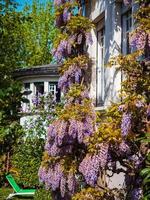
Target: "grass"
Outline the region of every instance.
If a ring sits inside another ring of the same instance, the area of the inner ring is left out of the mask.
[[[21,197],[19,198],[15,197],[11,199],[14,200],[20,200],[18,199],[22,200],[20,199],[25,200],[25,199],[28,200],[26,199],[31,200],[51,200],[51,196],[49,191],[45,191],[44,189],[41,189],[37,191],[34,197],[35,198],[21,198]],[[10,188],[0,188],[0,200],[6,200],[6,199],[11,192],[12,194],[13,190]]]
[[[0,200],[5,200],[8,195],[12,192],[12,189],[8,188],[0,188]]]

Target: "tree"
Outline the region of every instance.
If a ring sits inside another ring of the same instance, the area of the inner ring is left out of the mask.
[[[38,100],[39,104],[37,106],[37,102],[36,100],[35,104],[30,111],[32,115],[26,119],[23,128],[25,131],[24,138],[20,138],[19,143],[15,149],[14,154],[12,159],[13,167],[13,171],[15,175],[15,177],[18,183],[22,184],[25,186],[31,187],[35,186],[39,186],[38,175],[38,170],[40,166],[41,161],[44,148],[44,144],[46,135],[46,132],[50,123],[56,118],[56,105],[59,106],[54,100],[52,95],[50,94],[46,96],[41,96]],[[46,108],[43,107],[46,106]]]
[[[1,87],[0,92],[0,137],[0,182],[1,185],[5,179],[4,175],[10,170],[11,164],[10,160],[14,150],[14,145],[16,145],[18,139],[22,134],[22,129],[19,123],[19,116],[18,112],[20,107],[21,102],[23,99],[21,92],[21,84],[16,81],[12,79],[12,72],[17,66],[20,56],[19,50],[22,45],[22,41],[20,35],[18,27],[20,26],[21,22],[20,14],[15,12],[13,6],[12,6],[14,1],[3,1],[3,10],[0,14],[0,47],[1,45],[0,54],[0,74],[1,78],[0,83]]]
[[[66,104],[61,112],[58,113],[58,119],[52,123],[48,132],[45,148],[45,156],[39,170],[39,177],[41,182],[43,182],[47,189],[52,189],[53,199],[68,200],[72,198],[74,200],[103,199],[101,200],[110,199],[127,199],[138,200],[143,197],[143,189],[147,190],[148,187],[142,188],[142,180],[140,174],[142,168],[145,167],[145,159],[148,152],[148,146],[144,144],[141,140],[149,130],[149,104],[150,100],[149,91],[149,63],[147,59],[148,55],[147,48],[149,48],[149,19],[148,14],[149,12],[148,1],[139,1],[140,7],[136,15],[137,27],[135,31],[131,34],[131,45],[133,45],[139,50],[125,56],[121,55],[111,61],[109,65],[119,64],[119,69],[122,70],[126,77],[122,84],[122,102],[115,103],[104,113],[100,114],[100,124],[95,129],[96,123],[96,119],[94,109],[88,96],[87,88],[86,75],[89,59],[84,51],[85,42],[91,43],[90,29],[93,27],[89,20],[72,11],[78,4],[63,0],[59,1],[55,0],[56,12],[56,24],[60,29],[60,33],[54,43],[54,48],[53,52],[57,61],[61,63],[59,86],[64,91],[66,98]],[[107,178],[111,174],[107,174],[108,170],[113,173],[125,172],[125,188],[119,189],[108,189]],[[130,5],[131,1],[125,1],[126,4]],[[119,161],[120,165],[116,165]],[[146,174],[150,171],[146,170]],[[146,179],[148,181],[149,174]]]
[[[54,42],[54,46],[53,53],[55,58],[62,66],[60,70],[61,76],[59,80],[59,86],[66,96],[66,103],[64,107],[61,111],[58,111],[58,117],[49,128],[45,148],[44,160],[39,171],[40,180],[45,184],[48,189],[52,189],[53,193],[53,199],[64,199],[69,200],[75,192],[81,188],[83,176],[81,174],[79,170],[79,166],[85,154],[87,147],[86,138],[92,134],[95,130],[95,113],[94,108],[88,94],[88,84],[86,72],[90,69],[90,61],[84,49],[84,45],[92,42],[90,31],[93,25],[87,18],[82,17],[80,13],[75,12],[79,5],[77,2],[72,3],[71,1],[55,1],[56,17],[56,26],[60,28],[59,34]]]
[[[16,0],[1,0],[0,5],[0,13],[6,13],[6,12],[14,10],[14,8],[17,8],[18,2],[17,4]]]
[[[45,4],[41,4],[37,1],[34,0],[32,5],[31,7],[27,6],[24,9],[22,13],[24,20],[20,29],[22,36],[23,41],[23,45],[21,61],[21,65],[24,67],[28,67],[46,64],[48,64],[52,61],[52,57],[50,53],[50,49],[52,48],[52,44],[53,40],[56,35],[56,30],[54,26],[54,17],[52,3],[48,1],[45,2]]]
[[[1,87],[0,92],[0,129],[0,177],[1,181],[0,184],[2,184],[5,177],[5,173],[9,172],[12,168],[12,164],[11,160],[14,150],[18,143],[23,137],[24,133],[19,121],[20,117],[20,112],[21,101],[26,101],[23,97],[22,88],[22,84],[13,78],[13,71],[19,67],[35,65],[46,64],[51,61],[51,56],[48,52],[50,48],[49,44],[53,38],[54,32],[53,25],[52,8],[51,4],[46,4],[45,7],[34,1],[33,8],[32,10],[24,10],[23,12],[19,12],[15,10],[15,1],[11,0],[12,1],[2,1],[0,5],[1,6],[0,15],[0,74],[1,78],[0,83]]]

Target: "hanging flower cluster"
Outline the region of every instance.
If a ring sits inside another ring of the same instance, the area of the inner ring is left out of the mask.
[[[64,197],[67,192],[74,193],[76,189],[76,184],[77,184],[74,172],[72,171],[74,170],[69,170],[66,174],[64,171],[64,166],[58,162],[56,162],[56,163],[52,165],[48,168],[44,167],[40,167],[38,175],[41,182],[45,184],[45,186],[47,189],[51,189],[53,191],[58,191],[56,190],[60,189],[60,193],[62,198]]]
[[[68,90],[73,84],[78,83],[78,85],[81,81],[85,73],[85,72],[88,68],[88,62],[89,60],[87,56],[81,55],[82,56],[78,56],[72,59],[68,59],[68,60],[64,62],[63,66],[60,68],[60,72],[62,75],[59,80],[58,83],[58,87],[64,92],[68,91]]]
[[[150,33],[148,33],[144,30],[140,29],[142,28],[137,28],[130,36],[130,43],[131,47],[135,48],[139,50],[144,49],[146,45],[147,44],[150,48]]]
[[[88,154],[86,156],[80,164],[79,169],[79,171],[83,174],[86,181],[88,185],[93,186],[95,186],[97,182],[99,176],[100,170],[101,169],[105,168],[106,165],[108,160],[108,148],[110,146],[106,143],[104,144],[102,143],[98,145],[97,149],[98,149],[96,154],[92,155]]]
[[[57,118],[49,127],[45,147],[45,152],[46,156],[43,157],[43,161],[39,170],[39,177],[41,182],[45,184],[46,188],[51,190],[55,199],[72,200],[91,199],[119,199],[116,193],[107,188],[107,183],[102,178],[110,169],[114,174],[118,170],[124,170],[127,190],[129,189],[129,199],[140,199],[142,194],[139,176],[140,169],[144,164],[143,151],[147,150],[141,148],[140,142],[135,142],[135,139],[143,135],[147,130],[147,122],[149,111],[148,101],[149,99],[149,74],[147,66],[142,64],[137,59],[141,53],[137,53],[125,57],[121,56],[116,59],[120,65],[120,69],[126,74],[126,79],[122,84],[123,93],[122,96],[122,103],[114,104],[110,107],[106,113],[101,112],[100,116],[101,120],[96,121],[96,116],[93,105],[88,92],[88,84],[87,75],[90,68],[90,61],[85,52],[85,45],[92,44],[91,30],[93,26],[90,20],[73,11],[78,5],[77,1],[61,0],[63,1],[55,1],[56,23],[60,30],[54,43],[53,55],[58,63],[61,63],[60,70],[59,88],[64,92],[65,98],[65,105],[63,109],[57,111]],[[143,39],[137,38],[132,40],[135,46],[140,47],[136,45],[146,46]],[[117,169],[117,161],[121,166],[126,168]],[[133,1],[124,1],[128,5]],[[101,184],[99,188],[99,179],[102,179]],[[132,188],[127,188],[131,186],[132,184]]]
[[[78,4],[76,1],[71,1],[54,1],[56,14],[56,24],[60,29],[54,44],[53,54],[58,64],[61,63],[60,70],[60,78],[58,84],[59,88],[63,91],[66,99],[65,105],[62,110],[57,110],[57,119],[49,126],[45,146],[45,156],[43,157],[43,161],[39,170],[39,177],[41,182],[45,185],[47,189],[51,189],[56,199],[64,199],[69,200],[74,193],[81,188],[81,183],[80,179],[83,179],[83,176],[79,170],[79,165],[84,158],[86,149],[88,144],[87,139],[89,137],[96,131],[96,116],[92,102],[90,99],[88,89],[88,84],[86,78],[86,74],[90,68],[89,59],[84,50],[84,45],[92,43],[91,33],[90,32],[93,25],[88,19],[81,16],[72,9],[77,8]]]
[[[124,4],[126,5],[130,5],[132,2],[132,0],[124,0]]]

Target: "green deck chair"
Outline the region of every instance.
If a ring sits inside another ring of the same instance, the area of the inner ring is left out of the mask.
[[[10,199],[14,197],[15,196],[22,197],[20,196],[25,197],[30,197],[34,195],[36,190],[34,189],[21,189],[17,184],[11,174],[7,175],[6,177],[8,181],[12,187],[14,191],[14,193],[10,194],[9,195],[7,198],[8,199]]]

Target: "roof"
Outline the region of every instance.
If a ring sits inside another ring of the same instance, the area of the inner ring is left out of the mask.
[[[14,78],[19,78],[28,76],[29,78],[29,76],[44,75],[55,76],[59,76],[58,70],[59,66],[60,65],[54,64],[48,64],[46,65],[39,66],[35,66],[28,68],[23,68],[15,70],[13,74]]]

